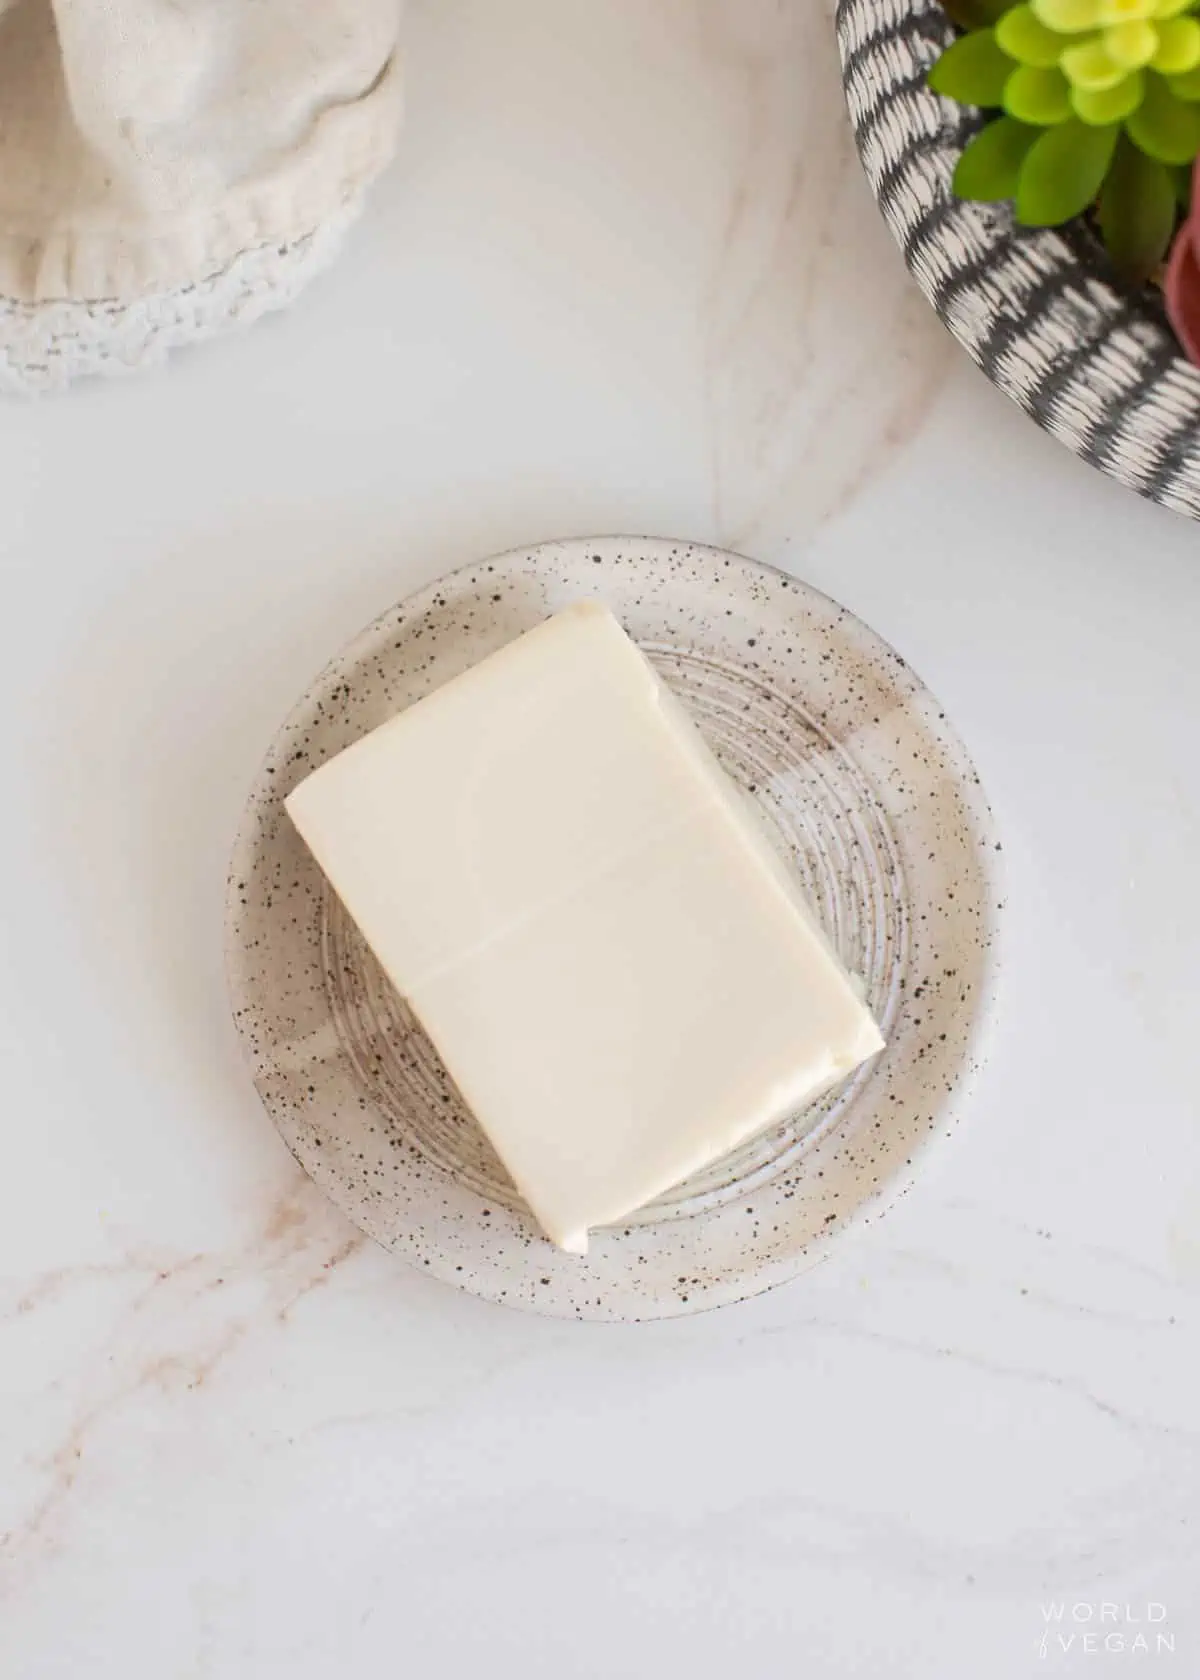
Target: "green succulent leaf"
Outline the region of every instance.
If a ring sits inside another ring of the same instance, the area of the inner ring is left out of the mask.
[[[1099,224],[1104,243],[1120,276],[1132,285],[1147,282],[1164,260],[1175,228],[1177,213],[1175,186],[1170,168],[1137,148],[1126,136],[1121,136],[1099,195]]]
[[[1064,46],[1062,35],[1050,29],[1038,19],[1031,5],[1026,3],[1015,6],[998,21],[995,28],[996,39],[1002,50],[1019,63],[1036,68],[1048,68],[1057,66]]]
[[[1129,72],[1111,57],[1102,38],[1095,37],[1064,49],[1060,59],[1062,69],[1075,86],[1092,91],[1103,91],[1118,85]]]
[[[1037,126],[1048,126],[1068,120],[1072,113],[1070,84],[1058,68],[1041,69],[1022,65],[1013,70],[1005,85],[1003,103],[1006,112],[1020,121]]]
[[[1029,150],[1042,131],[1005,116],[987,125],[968,143],[958,162],[953,179],[953,190],[959,198],[991,202],[1009,200],[1015,196],[1021,167]]]
[[[1151,72],[1146,78],[1145,94],[1141,103],[1126,120],[1126,131],[1137,147],[1151,157],[1163,163],[1177,165],[1191,162],[1200,152],[1200,109],[1178,98],[1163,78]]]
[[[1159,30],[1146,18],[1135,18],[1106,28],[1103,35],[1104,48],[1110,60],[1126,72],[1142,68],[1151,62],[1160,44]],[[1179,64],[1180,69],[1189,67]]]
[[[1093,90],[1071,87],[1071,102],[1076,115],[1084,122],[1098,126],[1121,123],[1141,104],[1144,94],[1144,78],[1141,72],[1135,72],[1113,87],[1102,90]]]
[[[1104,20],[1104,10],[1101,0],[1030,0],[1038,19],[1050,29],[1063,34],[1081,33],[1099,27]]]
[[[1016,5],[1017,0],[942,0],[943,9],[955,24],[962,30],[975,30],[989,27]]]
[[[1159,24],[1156,31],[1158,39],[1156,50],[1150,62],[1153,68],[1163,74],[1186,74],[1200,66],[1200,23],[1193,17],[1179,17]]]
[[[1200,68],[1185,73],[1171,75],[1166,78],[1168,86],[1176,98],[1188,102],[1200,102]]]
[[[1189,166],[1171,166],[1170,172],[1177,203],[1182,212],[1187,216],[1191,207],[1193,188],[1193,169]]]
[[[1113,155],[1119,129],[1090,125],[1074,119],[1044,131],[1030,148],[1019,171],[1016,195],[1016,218],[1024,226],[1056,226],[1079,215],[1095,201]]]
[[[987,29],[964,36],[948,47],[928,73],[928,83],[933,91],[965,104],[994,108],[1002,104],[1005,85],[1015,66],[998,45],[993,30]]]

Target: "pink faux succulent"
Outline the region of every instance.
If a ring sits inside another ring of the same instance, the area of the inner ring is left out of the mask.
[[[1163,284],[1166,306],[1171,323],[1188,358],[1200,366],[1200,201],[1196,190],[1200,185],[1200,160],[1194,165],[1192,207],[1178,229],[1169,255]]]

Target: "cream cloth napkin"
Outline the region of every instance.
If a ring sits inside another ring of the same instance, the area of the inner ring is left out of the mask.
[[[399,76],[395,55],[401,0],[0,0],[0,296],[27,302],[131,298],[215,273],[246,249],[301,239],[343,208],[392,154],[399,115]]]

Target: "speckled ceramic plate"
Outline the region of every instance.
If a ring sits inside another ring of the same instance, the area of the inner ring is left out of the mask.
[[[235,1015],[263,1102],[299,1162],[369,1236],[432,1274],[491,1299],[552,1314],[605,1319],[657,1318],[732,1302],[771,1287],[810,1265],[844,1222],[878,1210],[906,1187],[919,1149],[944,1130],[976,1060],[994,989],[998,848],[976,774],[937,705],[899,656],[844,609],[784,574],[715,550],[643,538],[552,543],[467,568],[407,599],[362,633],[319,677],[280,731],[252,793],[232,860],[228,904],[228,964]],[[281,807],[287,792],[324,759],[553,612],[586,596],[606,600],[695,717],[728,771],[757,802],[847,965],[862,976],[889,1048],[846,1085],[674,1190],[621,1226],[595,1233],[586,1259],[561,1253],[538,1233],[422,1033],[329,890]]]

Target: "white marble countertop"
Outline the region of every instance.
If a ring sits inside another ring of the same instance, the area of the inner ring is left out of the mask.
[[[925,309],[876,215],[850,149],[826,3],[784,0],[419,0],[410,17],[411,111],[404,150],[339,265],[288,315],[139,380],[0,411],[5,912],[0,974],[5,1150],[0,1194],[0,1671],[7,1680],[246,1680],[392,1677],[860,1676],[1005,1680],[1056,1672],[1200,1673],[1200,1101],[1197,1097],[1200,535],[1074,462],[982,382]],[[618,1329],[529,1319],[455,1294],[372,1249],[303,1180],[258,1107],[227,1016],[221,965],[222,871],[244,792],[275,725],[315,669],[354,629],[412,587],[471,557],[548,536],[618,530],[713,540],[781,564],[840,598],[896,644],[944,700],[984,774],[1010,860],[1007,986],[992,1064],[961,1125],[902,1205],[783,1292],[694,1320]]]

